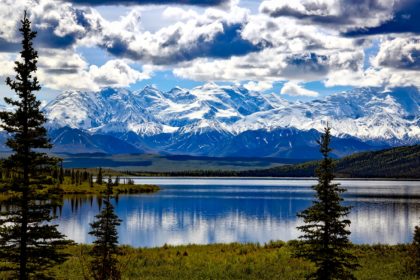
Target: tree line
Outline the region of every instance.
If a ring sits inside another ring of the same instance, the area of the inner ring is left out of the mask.
[[[420,145],[412,145],[392,148],[383,150],[358,153],[338,159],[333,159],[335,166],[335,173],[338,178],[411,178],[413,179],[420,178]],[[138,176],[162,176],[185,177],[316,177],[316,167],[322,162],[318,160],[295,164],[289,164],[266,169],[260,169],[236,171],[232,170],[191,170],[170,172],[132,171],[126,171],[127,175]]]

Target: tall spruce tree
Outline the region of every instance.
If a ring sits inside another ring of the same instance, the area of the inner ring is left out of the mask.
[[[100,166],[96,180],[96,183],[102,185],[103,181],[102,169]]]
[[[413,239],[410,250],[410,254],[411,264],[409,265],[412,271],[411,272],[416,276],[420,278],[420,226],[416,226],[414,232]]]
[[[63,184],[64,180],[64,173],[62,161],[61,161],[60,165],[59,174],[59,183],[62,184]]]
[[[94,187],[93,176],[94,175],[89,175],[89,185],[92,189]]]
[[[14,176],[6,182],[6,188],[14,193],[8,202],[11,206],[7,211],[0,213],[0,270],[9,272],[10,277],[14,279],[49,279],[48,268],[64,261],[66,256],[58,250],[69,243],[57,229],[57,226],[50,223],[53,218],[51,212],[55,199],[46,192],[41,192],[45,185],[48,171],[56,167],[57,160],[38,150],[41,149],[48,149],[52,147],[46,136],[46,130],[43,126],[46,120],[40,109],[40,103],[33,92],[40,90],[40,85],[35,75],[37,68],[37,53],[32,44],[36,34],[31,28],[31,24],[25,11],[21,24],[20,32],[23,36],[20,58],[15,63],[16,76],[14,80],[7,78],[6,83],[18,96],[14,99],[5,97],[5,102],[16,109],[12,112],[0,112],[1,127],[9,133],[10,137],[6,143],[14,153],[4,161],[5,167],[13,172]]]
[[[318,142],[323,158],[316,172],[318,179],[318,184],[312,187],[316,192],[312,206],[297,215],[302,218],[305,224],[297,228],[304,233],[300,238],[303,242],[300,243],[297,249],[296,256],[308,259],[316,264],[317,270],[307,278],[311,279],[318,279],[322,280],[337,279],[355,279],[351,271],[358,267],[357,258],[347,251],[351,245],[348,238],[350,232],[347,228],[350,224],[350,220],[344,218],[350,213],[350,207],[346,207],[341,205],[342,200],[341,195],[345,190],[339,186],[339,184],[332,183],[334,176],[333,172],[334,168],[333,160],[329,157],[329,153],[333,150],[330,147],[331,138],[330,129],[327,125]]]
[[[94,258],[90,266],[93,278],[97,280],[113,280],[122,279],[118,267],[118,261],[116,257],[119,253],[118,244],[118,239],[117,226],[120,226],[121,221],[115,213],[113,205],[111,203],[111,199],[113,191],[112,189],[113,183],[111,177],[108,180],[103,209],[96,217],[96,221],[90,224],[92,229],[92,231],[88,233],[96,237],[93,248],[90,255]]]

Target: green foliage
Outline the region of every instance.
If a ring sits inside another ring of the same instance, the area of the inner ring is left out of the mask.
[[[121,221],[115,213],[114,208],[110,201],[113,192],[112,189],[113,184],[110,176],[107,184],[106,197],[104,200],[104,206],[102,210],[96,217],[96,221],[90,224],[92,229],[92,231],[88,233],[96,237],[93,248],[89,254],[93,257],[90,268],[93,278],[97,280],[120,279],[121,277],[118,265],[118,261],[116,257],[119,253],[118,244],[118,239],[117,226],[120,226]]]
[[[100,185],[94,182],[92,176],[88,177],[87,181],[83,181],[80,185],[71,184],[71,178],[65,176],[64,181],[59,187],[61,194],[95,194],[100,195],[106,192],[107,185],[104,184]],[[155,185],[138,185],[134,184],[129,184],[126,181],[125,184],[119,184],[118,186],[114,186],[113,190],[115,194],[130,194],[151,193],[159,191],[159,187]]]
[[[262,280],[285,279],[297,280],[304,279],[306,274],[313,272],[315,268],[312,263],[306,260],[293,258],[294,242],[287,242],[276,241],[265,245],[251,244],[240,244],[236,243],[228,244],[165,246],[157,248],[134,248],[126,246],[120,247],[121,253],[117,257],[121,266],[121,278],[129,280],[134,279],[154,280],[173,279],[183,280],[208,279],[223,279],[230,280],[237,279]],[[360,280],[414,280],[419,278],[406,272],[402,263],[409,261],[408,251],[409,245],[356,245],[350,249],[353,254],[357,255],[362,266],[355,273],[355,277]],[[66,251],[72,255],[65,263],[55,268],[57,279],[86,279],[86,264],[90,262],[92,258],[88,255],[93,246],[87,245],[70,246]],[[1,272],[0,279],[3,279]]]
[[[128,178],[127,181],[127,185],[134,185],[135,182],[134,181],[132,178]]]
[[[318,184],[312,187],[316,192],[312,206],[297,215],[304,220],[305,224],[297,228],[304,234],[299,238],[304,241],[298,247],[296,255],[307,259],[315,263],[317,268],[316,272],[310,275],[310,278],[323,280],[336,279],[355,279],[350,270],[357,268],[357,258],[348,251],[351,245],[348,238],[350,231],[346,229],[350,224],[350,220],[344,218],[349,214],[350,208],[341,205],[342,199],[339,195],[346,190],[339,187],[339,184],[332,184],[334,177],[333,171],[334,167],[333,160],[328,156],[331,151],[330,144],[331,136],[329,127],[327,127],[319,142],[318,140],[323,158],[319,166],[316,171],[318,178]]]
[[[410,260],[408,264],[408,268],[409,272],[416,276],[420,278],[420,226],[416,226],[414,232],[413,241],[410,248]]]
[[[51,145],[46,136],[46,131],[43,126],[46,120],[40,109],[40,102],[36,98],[34,91],[40,91],[40,86],[35,75],[38,54],[31,44],[37,33],[31,30],[31,24],[25,11],[20,31],[23,36],[21,58],[15,62],[16,80],[7,78],[6,83],[17,95],[17,99],[5,98],[5,102],[16,109],[12,112],[0,112],[1,127],[11,135],[7,140],[6,144],[14,152],[4,162],[4,167],[12,176],[3,181],[3,187],[8,191],[14,194],[4,203],[9,206],[0,213],[0,266],[2,271],[9,271],[9,278],[29,279],[27,278],[46,279],[52,277],[46,271],[51,267],[65,261],[67,255],[59,250],[70,244],[58,230],[56,225],[50,223],[54,217],[50,214],[57,201],[53,195],[47,192],[42,192],[46,184],[51,184],[53,179],[44,175],[46,170],[53,172],[57,169],[57,159],[50,157],[46,154],[38,151],[42,149],[50,149]]]
[[[118,176],[117,175],[114,182],[114,186],[119,186],[120,182],[120,177]]]

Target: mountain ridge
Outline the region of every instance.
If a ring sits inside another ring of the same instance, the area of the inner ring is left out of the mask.
[[[98,92],[67,91],[60,94],[43,108],[48,120],[47,127],[51,136],[61,128],[66,135],[67,143],[54,140],[58,150],[71,152],[77,145],[77,151],[110,153],[143,151],[154,153],[225,157],[236,156],[317,158],[318,154],[316,141],[327,122],[331,125],[335,142],[340,144],[336,149],[336,158],[356,152],[379,149],[394,146],[416,144],[420,142],[420,95],[418,89],[412,87],[387,90],[376,88],[362,88],[330,95],[325,98],[304,102],[300,101],[294,102],[287,101],[277,94],[250,91],[240,86],[221,86],[212,83],[191,89],[174,88],[166,92],[161,91],[153,86],[147,86],[141,90],[135,91],[124,89],[105,88]],[[106,138],[124,148],[111,148],[103,142]]]
[[[292,127],[301,130],[315,129],[321,131],[327,121],[333,125],[335,136],[351,136],[366,140],[399,140],[403,144],[408,144],[413,137],[416,142],[420,139],[419,118],[419,109],[420,99],[418,90],[414,88],[399,88],[387,92],[377,88],[363,88],[335,94],[308,102],[289,102],[276,95],[249,91],[242,87],[220,86],[213,84],[206,85],[188,90],[177,87],[167,92],[163,92],[154,87],[148,86],[141,90],[132,92],[126,89],[114,89],[108,88],[96,93],[92,92],[65,92],[45,106],[44,110],[49,120],[49,127],[60,127],[67,126],[94,132],[111,132],[132,131],[140,135],[153,135],[162,133],[187,132],[199,128],[207,128],[226,131],[232,134],[239,134],[245,131],[262,129],[266,130]]]

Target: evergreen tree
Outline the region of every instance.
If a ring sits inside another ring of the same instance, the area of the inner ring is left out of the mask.
[[[337,184],[331,183],[334,178],[333,170],[334,168],[333,160],[328,156],[331,151],[330,144],[331,139],[330,128],[326,127],[323,134],[318,142],[323,157],[316,171],[318,178],[318,184],[312,187],[316,192],[312,206],[297,215],[304,220],[305,224],[297,228],[304,233],[300,238],[303,242],[300,243],[297,249],[296,255],[307,259],[315,263],[317,268],[316,272],[307,278],[324,280],[335,279],[355,279],[350,270],[358,268],[357,258],[347,251],[351,245],[348,238],[350,232],[347,228],[350,224],[350,220],[344,218],[350,213],[350,207],[341,206],[342,199],[340,194],[346,191]]]
[[[114,208],[110,201],[112,194],[112,179],[109,178],[105,195],[104,206],[101,212],[96,217],[96,221],[90,224],[92,229],[92,231],[88,233],[96,237],[91,254],[95,259],[91,262],[91,270],[93,278],[97,280],[108,280],[112,279],[115,280],[121,278],[119,269],[118,268],[118,261],[115,256],[119,254],[118,245],[118,239],[117,226],[120,226],[121,221],[115,213]]]
[[[91,174],[89,177],[89,184],[92,189],[94,186],[93,177]]]
[[[59,175],[57,166],[53,169],[52,176],[52,177],[58,181],[59,177],[58,179],[58,175]]]
[[[1,159],[0,162],[0,181],[2,181],[4,177],[3,175],[4,175],[3,165],[3,161]]]
[[[118,176],[116,176],[114,183],[115,186],[119,186],[120,182],[120,177]]]
[[[99,168],[98,174],[97,176],[96,183],[102,185],[103,181],[102,170],[102,168]]]
[[[85,170],[84,169],[82,178],[83,182],[88,180],[89,179],[89,175],[87,171]]]
[[[63,184],[64,180],[64,172],[63,167],[61,162],[59,173],[59,183],[62,184]]]
[[[76,186],[80,184],[80,173],[78,169],[75,174],[75,182]]]
[[[66,260],[66,255],[58,251],[69,243],[57,229],[56,225],[49,223],[54,217],[50,214],[56,200],[49,193],[38,191],[43,189],[47,178],[45,171],[56,167],[57,160],[38,150],[41,149],[48,149],[52,147],[46,136],[46,130],[43,126],[46,120],[40,109],[40,103],[33,92],[40,90],[40,86],[35,75],[38,54],[32,45],[37,32],[31,31],[31,24],[25,11],[20,31],[23,36],[20,58],[15,63],[16,76],[14,80],[7,78],[6,83],[17,95],[16,99],[5,98],[5,102],[16,109],[12,112],[0,112],[1,127],[11,135],[7,140],[6,144],[14,153],[4,161],[5,167],[13,172],[13,176],[6,184],[6,188],[16,194],[7,202],[12,206],[0,214],[0,270],[8,271],[13,279],[25,279],[31,278],[40,279],[48,279],[47,269]]]
[[[410,256],[411,262],[410,267],[413,273],[418,277],[420,277],[420,226],[416,226],[414,232],[413,241],[411,245]]]
[[[134,185],[135,182],[134,181],[132,178],[128,178],[127,180],[127,184],[130,185]]]
[[[71,184],[74,185],[75,183],[75,173],[73,168],[71,171]]]

